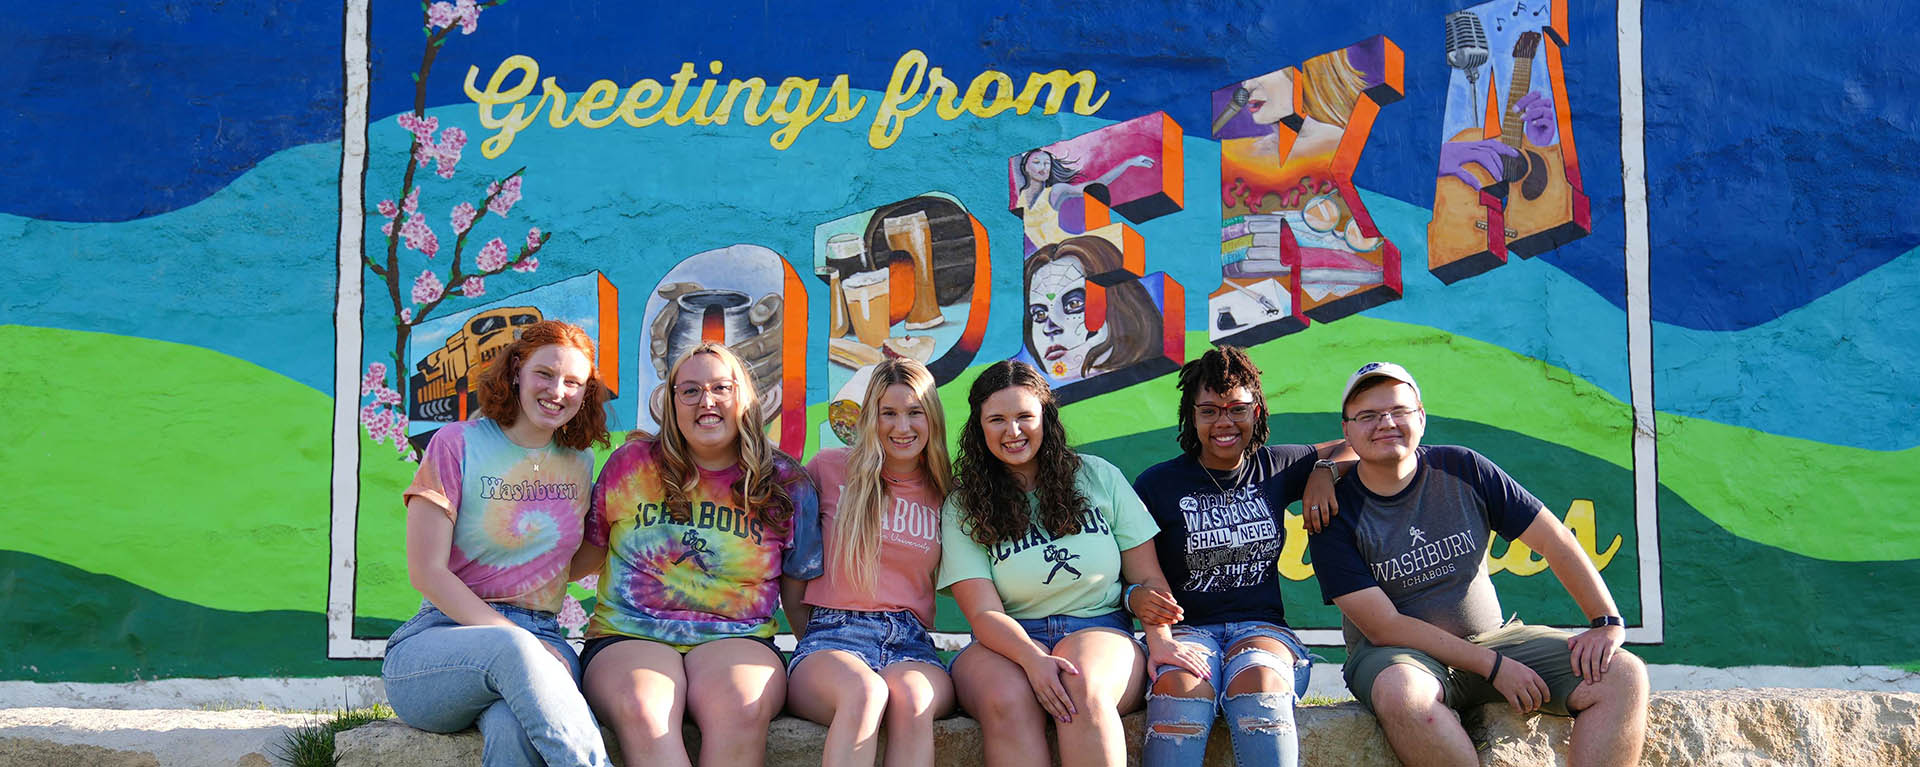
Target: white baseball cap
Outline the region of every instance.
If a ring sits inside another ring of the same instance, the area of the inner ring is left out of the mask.
[[[1341,410],[1343,414],[1345,405],[1357,388],[1364,382],[1372,378],[1387,377],[1404,383],[1412,388],[1417,399],[1421,398],[1420,388],[1414,379],[1402,366],[1389,362],[1377,361],[1367,363],[1352,374],[1344,387],[1341,404]]]

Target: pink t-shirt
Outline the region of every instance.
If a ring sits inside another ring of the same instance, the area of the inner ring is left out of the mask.
[[[872,593],[862,593],[849,585],[846,575],[833,569],[830,556],[823,576],[809,582],[803,600],[813,606],[862,611],[912,610],[922,624],[931,628],[934,614],[934,575],[940,559],[939,511],[942,500],[921,474],[903,478],[882,474],[889,487],[888,505],[880,515],[881,542],[880,557]],[[844,488],[850,451],[846,447],[820,451],[807,466],[820,491],[822,538],[829,549],[833,544],[838,506]]]

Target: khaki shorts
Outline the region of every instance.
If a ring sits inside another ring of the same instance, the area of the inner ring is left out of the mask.
[[[1376,677],[1394,663],[1421,667],[1440,682],[1446,704],[1457,710],[1488,703],[1504,702],[1505,698],[1491,683],[1477,673],[1450,668],[1426,653],[1406,647],[1378,647],[1362,639],[1350,651],[1342,672],[1347,686],[1357,699],[1372,710],[1371,693]],[[1569,717],[1568,698],[1581,681],[1573,672],[1567,639],[1573,635],[1552,628],[1526,625],[1516,619],[1498,629],[1466,638],[1472,643],[1498,652],[1507,658],[1502,674],[1517,660],[1538,674],[1549,688],[1551,696],[1540,712]]]

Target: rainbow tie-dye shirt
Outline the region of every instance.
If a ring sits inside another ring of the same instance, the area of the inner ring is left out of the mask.
[[[646,440],[624,443],[607,460],[594,487],[585,533],[589,542],[609,548],[608,559],[598,587],[597,602],[586,636],[631,636],[685,647],[730,637],[772,637],[781,575],[807,580],[820,576],[823,566],[817,492],[798,462],[776,451],[774,458],[778,481],[792,500],[792,518],[784,526],[763,522],[758,514],[738,508],[731,487],[743,474],[737,466],[720,471],[700,470],[700,479],[690,501],[692,514],[687,524],[676,522],[665,508],[656,442]]]
[[[582,541],[583,519],[587,513],[594,459],[591,452],[557,446],[532,450],[512,443],[496,422],[483,417],[444,426],[434,434],[404,500],[420,497],[443,509],[454,525],[448,569],[482,599],[553,613],[561,610],[569,563]]]

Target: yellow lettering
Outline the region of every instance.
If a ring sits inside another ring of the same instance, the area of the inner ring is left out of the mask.
[[[756,126],[764,123],[769,115],[759,111],[759,101],[763,94],[765,83],[763,79],[756,77],[744,81],[736,79],[731,81],[715,111],[714,123],[724,125],[728,122],[737,98],[744,93],[748,94],[747,101],[743,108],[744,119],[747,124]]]
[[[1056,114],[1064,101],[1067,88],[1078,85],[1073,111],[1078,115],[1093,115],[1106,101],[1110,93],[1101,93],[1097,102],[1089,102],[1090,95],[1097,87],[1097,77],[1090,69],[1072,73],[1059,69],[1046,73],[1031,73],[1023,90],[1015,101],[1018,114],[1026,114],[1037,101],[1042,88],[1049,88],[1047,100],[1043,109],[1043,114]]]
[[[571,117],[582,125],[589,128],[599,128],[607,126],[619,118],[618,113],[610,113],[603,117],[597,118],[592,116],[591,111],[611,107],[615,102],[619,89],[613,81],[603,79],[593,82],[576,103]]]
[[[829,123],[839,123],[849,121],[858,115],[865,105],[865,96],[860,97],[857,102],[849,104],[850,90],[848,75],[842,74],[835,78],[829,90],[829,97],[836,105],[835,111],[824,118]]]
[[[551,97],[555,104],[548,112],[548,121],[550,126],[554,128],[562,128],[573,123],[574,115],[566,114],[567,93],[557,85],[557,78],[549,77],[542,80],[543,94],[540,102],[536,109],[536,115]]]
[[[681,113],[677,111],[688,82],[695,77],[696,73],[692,64],[687,61],[670,79],[673,85],[666,102],[662,109],[666,124],[677,127],[683,125],[691,119],[691,113]]]
[[[491,77],[484,92],[475,88],[478,66],[470,66],[464,84],[465,95],[477,105],[479,121],[483,127],[497,132],[480,143],[483,156],[489,159],[496,158],[510,147],[516,133],[531,124],[536,117],[525,114],[525,106],[518,102],[530,94],[538,77],[538,63],[526,55],[513,55],[502,61]],[[520,72],[523,78],[513,87],[503,91],[502,87],[507,77],[514,72]],[[493,107],[505,104],[514,104],[505,117],[495,117]]]
[[[928,99],[934,106],[939,117],[945,120],[953,120],[966,113],[966,109],[959,101],[960,92],[956,83],[944,76],[941,67],[932,67],[928,74]]]
[[[710,79],[702,82],[691,111],[695,125],[710,125],[716,122],[714,115],[707,111],[707,105],[711,96],[715,81]],[[722,62],[713,59],[709,64],[710,74],[719,75],[722,69]]]
[[[1594,564],[1596,570],[1604,570],[1617,553],[1622,543],[1622,536],[1615,535],[1606,552],[1599,552],[1596,547],[1595,509],[1590,499],[1576,499],[1572,503],[1565,517],[1566,525],[1572,532],[1580,548]],[[1503,554],[1495,557],[1489,549],[1489,575],[1506,570],[1521,576],[1530,576],[1548,568],[1546,561],[1519,540],[1513,540]]]
[[[1010,77],[996,70],[986,70],[973,79],[963,100],[966,110],[980,118],[990,118],[1015,107],[1013,100],[1014,87]],[[996,86],[994,98],[991,104],[984,103],[988,86]]]
[[[772,117],[775,122],[784,126],[773,133],[770,140],[771,145],[780,151],[789,147],[805,127],[820,117],[826,111],[827,105],[823,99],[818,109],[810,109],[819,83],[819,79],[803,79],[796,77],[790,77],[782,82],[774,97],[771,109]]]
[[[618,110],[619,117],[630,126],[637,128],[648,126],[661,119],[663,113],[657,110],[646,117],[639,116],[638,112],[651,106],[658,102],[664,93],[664,89],[658,81],[648,78],[639,81],[630,86]]]
[[[870,147],[877,149],[887,149],[898,139],[904,128],[905,120],[919,112],[926,104],[926,98],[910,109],[902,109],[901,105],[918,93],[929,61],[923,52],[913,49],[903,54],[897,62],[868,135]]]

